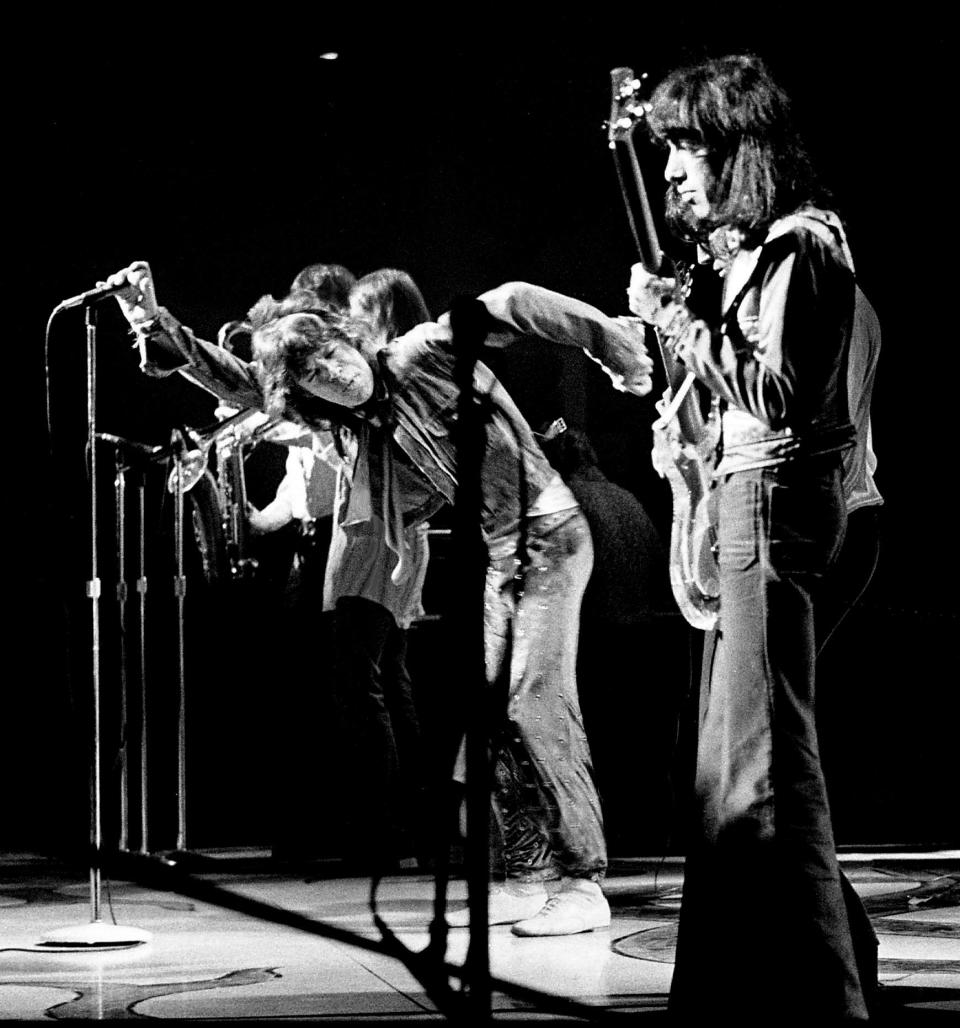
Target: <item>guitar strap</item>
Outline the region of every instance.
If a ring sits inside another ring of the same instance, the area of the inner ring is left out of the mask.
[[[659,418],[654,423],[653,427],[657,428],[664,427],[675,418],[680,406],[696,380],[696,376],[692,372],[688,372],[684,380],[670,401],[662,410]]]
[[[746,346],[746,340],[739,329],[739,325],[736,315],[747,294],[751,289],[758,270],[761,265],[761,254],[758,254],[755,265],[741,288],[722,314],[720,329],[721,333],[731,338],[739,344]],[[730,329],[734,328],[733,334]]]

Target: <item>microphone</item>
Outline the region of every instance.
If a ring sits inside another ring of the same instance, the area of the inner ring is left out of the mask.
[[[150,461],[157,460],[165,457],[169,452],[165,447],[158,445],[151,446],[108,433],[98,431],[95,438],[113,445],[129,457],[135,457]]]
[[[121,437],[113,434],[102,432],[96,432],[96,438],[115,445],[119,447],[128,449],[146,456],[153,456],[161,451],[164,447],[157,445],[149,445]]]
[[[103,285],[64,300],[58,304],[58,310],[64,310],[95,303],[102,299],[112,296],[129,286],[129,282],[125,280],[122,284],[111,286]]]

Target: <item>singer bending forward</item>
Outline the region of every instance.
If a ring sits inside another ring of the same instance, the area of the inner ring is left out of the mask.
[[[567,935],[609,925],[609,909],[600,887],[607,865],[599,801],[577,697],[575,670],[580,601],[594,559],[589,530],[572,494],[548,463],[516,405],[486,366],[476,363],[473,388],[484,421],[484,448],[480,477],[482,527],[489,554],[484,623],[487,679],[504,690],[506,715],[494,741],[498,783],[494,798],[508,832],[508,883],[491,895],[490,914],[519,935]],[[426,323],[378,348],[366,322],[337,314],[308,297],[264,298],[250,311],[255,361],[249,365],[198,338],[155,302],[147,266],[135,265],[110,279],[111,284],[131,283],[118,299],[140,342],[143,371],[161,376],[176,370],[235,406],[256,407],[317,430],[335,422],[346,425],[357,436],[361,457],[355,469],[350,516],[381,513],[388,547],[397,555],[396,579],[407,573],[403,528],[422,522],[455,496],[456,455],[452,441],[456,423],[455,342],[449,325]],[[482,333],[493,328],[501,344],[511,331],[587,348],[622,387],[643,396],[650,388],[651,363],[635,327],[577,301],[516,282],[491,292],[470,308]],[[548,882],[558,879],[556,895],[548,898]]]

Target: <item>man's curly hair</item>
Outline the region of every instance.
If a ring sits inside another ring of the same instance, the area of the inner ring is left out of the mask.
[[[362,322],[336,310],[308,291],[299,291],[279,300],[269,295],[263,296],[249,311],[248,320],[252,330],[252,351],[256,372],[265,396],[265,409],[268,415],[302,421],[305,409],[309,407],[312,422],[342,423],[347,410],[309,393],[298,384],[306,372],[311,359],[333,343],[345,344],[363,353],[369,341],[369,328]]]

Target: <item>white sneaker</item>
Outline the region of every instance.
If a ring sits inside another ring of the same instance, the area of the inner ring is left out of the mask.
[[[590,879],[564,878],[560,891],[552,896],[534,916],[515,922],[511,930],[515,935],[527,937],[570,935],[609,927],[611,920],[610,908],[598,884]]]
[[[511,924],[533,917],[547,903],[548,895],[543,885],[527,893],[518,893],[501,886],[491,888],[488,899],[488,925]],[[470,922],[470,911],[468,906],[459,910],[447,912],[445,917],[449,927],[468,927]]]

